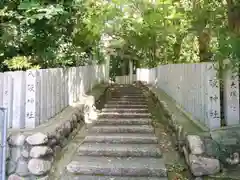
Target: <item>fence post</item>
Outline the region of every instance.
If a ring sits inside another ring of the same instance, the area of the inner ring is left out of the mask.
[[[52,87],[51,95],[52,97],[51,96],[52,103],[52,117],[54,117],[56,113],[56,97],[57,99],[56,94],[57,93],[56,86],[56,68],[51,68],[50,70],[49,68],[51,75],[51,79],[52,83],[51,81],[52,85],[51,83]]]
[[[227,125],[234,125],[239,124],[239,115],[240,117],[239,110],[239,78],[237,73],[234,73],[230,70],[229,70],[225,73],[224,84],[224,110],[225,118]]]
[[[68,106],[68,100],[69,102],[68,98],[69,100],[68,91],[68,73],[69,69],[68,68],[64,68],[63,70],[64,82],[65,86],[64,84],[64,108]]]
[[[47,113],[47,119],[50,119],[52,116],[52,80],[51,71],[48,69],[46,69],[46,78],[47,76],[46,83],[47,92],[46,96],[47,98],[46,97],[47,103],[46,107]]]
[[[5,72],[3,78],[3,107],[7,108],[9,110],[7,111],[8,117],[8,127],[11,128],[12,128],[12,124],[13,110],[13,79],[10,74],[9,72]]]
[[[25,126],[25,102],[26,98],[25,94],[26,90],[26,72],[20,71],[14,71],[16,72],[11,72],[11,74],[13,78],[13,115],[12,120],[13,118],[12,127],[17,129],[26,127]]]
[[[8,124],[7,113],[7,109],[5,108],[0,107],[0,114],[4,115],[2,117],[4,118],[0,118],[0,121],[4,123],[3,124],[1,131],[2,129],[1,145],[2,152],[1,159],[1,180],[5,180],[6,178],[6,154],[7,138],[7,132]]]
[[[3,100],[4,88],[4,74],[2,73],[0,73],[0,106],[4,105],[3,104]]]
[[[49,87],[47,86],[49,86],[48,81],[49,77],[48,76],[48,72],[46,69],[43,69],[39,70],[41,80],[40,78],[41,85],[40,83],[40,90],[41,94],[39,100],[40,98],[40,124],[45,122],[48,120],[49,114],[48,116],[48,111],[49,111],[47,106],[49,106],[48,103],[49,92],[48,91]]]
[[[40,109],[39,104],[40,106],[39,99],[39,76],[39,71],[37,70],[27,70],[26,73],[26,99],[25,122],[25,127],[28,128],[34,128],[38,125],[40,124],[39,113]]]
[[[62,86],[61,79],[61,75],[60,68],[56,68],[55,71],[55,82],[56,80],[55,84],[56,94],[56,99],[55,104],[56,102],[56,108],[55,115],[61,111],[61,90]]]
[[[206,70],[205,73],[206,78],[205,85],[206,90],[205,99],[205,104],[207,104],[207,106],[205,110],[207,119],[208,120],[207,124],[210,129],[213,129],[218,128],[221,126],[220,107],[220,86],[219,81],[216,76],[216,71],[213,66],[213,63],[206,63],[205,70]]]
[[[73,92],[73,82],[74,84],[73,79],[73,68],[71,67],[69,68],[68,69],[67,74],[68,78],[66,79],[68,79],[67,84],[68,82],[68,95],[67,93],[68,99],[68,105],[72,105],[73,101],[74,101]]]
[[[60,94],[60,110],[63,110],[64,108],[65,94],[65,79],[63,69],[64,68],[60,68],[60,91],[61,89]]]

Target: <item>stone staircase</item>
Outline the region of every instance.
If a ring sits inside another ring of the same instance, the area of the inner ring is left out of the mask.
[[[88,130],[88,134],[85,138],[83,142],[79,147],[72,160],[66,167],[66,172],[61,179],[64,180],[133,180],[167,180],[167,171],[163,160],[161,151],[158,147],[158,140],[154,133],[154,129],[151,123],[151,115],[148,111],[147,101],[141,90],[133,86],[118,86],[114,91],[111,98],[102,110],[99,120]]]

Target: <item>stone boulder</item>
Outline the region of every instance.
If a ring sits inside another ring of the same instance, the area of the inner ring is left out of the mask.
[[[48,138],[47,135],[46,135],[42,133],[38,132],[39,133],[36,133],[32,135],[27,137],[26,140],[28,144],[33,145],[42,145],[47,143],[48,142]]]
[[[192,154],[190,154],[189,157],[189,164],[191,171],[192,172],[194,176],[198,176],[211,175],[219,172],[220,170],[220,163],[218,159],[211,158],[207,157],[199,156]]]

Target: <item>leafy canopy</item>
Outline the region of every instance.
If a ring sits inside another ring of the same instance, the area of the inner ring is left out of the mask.
[[[234,66],[237,70],[239,66],[239,58],[240,54],[238,48],[240,41],[239,37],[240,29],[240,14],[238,1],[230,0],[140,0],[76,0],[72,1],[68,0],[26,0],[22,1],[18,0],[11,0],[2,2],[0,13],[0,32],[1,40],[0,44],[1,50],[0,55],[1,69],[22,69],[31,67],[36,65],[42,68],[79,65],[97,63],[103,62],[107,56],[111,56],[111,63],[115,71],[122,71],[121,67],[126,67],[126,63],[130,60],[135,60],[136,66],[145,67],[153,67],[160,64],[175,63],[187,63],[213,61],[218,63],[222,69]],[[107,41],[105,37],[110,37]],[[19,59],[18,64],[15,59]]]

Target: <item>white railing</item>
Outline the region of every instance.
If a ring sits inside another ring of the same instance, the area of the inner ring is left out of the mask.
[[[47,121],[72,103],[80,100],[81,96],[85,94],[87,91],[91,90],[93,86],[103,81],[107,81],[106,69],[106,65],[96,65],[94,66],[85,66],[66,68],[67,69],[59,68],[32,70],[8,72],[0,73],[0,107],[4,107],[8,110],[7,114],[8,118],[8,127],[16,129],[23,128],[33,128]]]
[[[116,76],[116,83],[121,84],[132,84],[135,80],[136,82],[136,78],[137,79],[135,74],[133,75],[132,76],[132,80],[130,76],[131,75],[120,76]]]
[[[187,112],[193,116],[193,119],[197,120],[204,124],[211,129],[219,128],[221,126],[220,119],[220,92],[219,81],[216,77],[217,72],[213,67],[213,63],[200,63],[196,64],[175,64],[163,65],[155,68],[149,69],[137,69],[137,80],[146,82],[153,85],[162,90],[171,97]],[[225,84],[224,92],[225,96],[224,98],[225,118],[227,125],[239,124],[239,95],[238,78],[232,79],[230,77],[231,72],[227,72],[224,80]],[[234,83],[234,88],[230,85]]]

